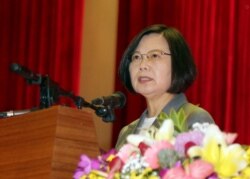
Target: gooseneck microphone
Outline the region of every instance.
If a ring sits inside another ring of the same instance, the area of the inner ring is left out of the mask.
[[[12,63],[10,67],[11,71],[21,75],[23,77],[30,83],[41,83],[41,75],[38,75],[32,72],[32,71],[25,67],[15,63]]]
[[[96,105],[97,107],[96,114],[100,117],[102,117],[102,120],[105,122],[113,122],[115,119],[114,109],[116,108],[120,108],[124,107],[126,102],[126,98],[124,94],[123,93],[118,91],[109,96],[106,96],[94,99],[91,103],[92,105]]]
[[[68,97],[72,99],[77,107],[80,109],[83,107],[87,107],[95,110],[96,115],[102,118],[104,122],[112,122],[115,120],[115,116],[114,109],[124,107],[126,102],[126,96],[121,92],[116,92],[109,96],[105,96],[94,99],[91,103],[89,103],[79,96],[75,96],[72,92],[67,91],[61,88],[58,83],[50,79],[48,75],[42,75],[33,73],[32,71],[25,67],[16,63],[10,65],[10,70],[24,77],[29,84],[38,84],[40,87],[40,104],[39,109],[47,108],[56,103],[61,96]],[[23,110],[21,111],[9,111],[0,113],[0,117],[8,117],[23,114],[31,111],[27,110]]]
[[[116,92],[109,96],[106,96],[94,99],[93,101],[92,99],[92,103],[93,105],[97,105],[110,106],[112,108],[120,108],[124,107],[126,102],[126,98],[124,94],[123,93],[118,91],[119,92]]]

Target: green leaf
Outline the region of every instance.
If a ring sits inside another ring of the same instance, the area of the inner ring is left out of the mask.
[[[158,121],[162,124],[164,120],[169,119],[171,119],[173,121],[175,129],[176,132],[179,133],[186,131],[187,131],[187,127],[186,120],[187,117],[182,107],[178,112],[175,110],[171,109],[170,113],[169,115],[163,112],[160,113],[158,117]]]

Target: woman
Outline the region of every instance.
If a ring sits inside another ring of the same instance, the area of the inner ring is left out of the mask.
[[[161,123],[157,120],[157,116],[162,112],[169,114],[171,110],[180,111],[178,110],[183,109],[187,117],[186,122],[187,127],[191,129],[193,124],[197,122],[202,123],[215,123],[208,112],[203,109],[188,102],[183,92],[192,84],[196,76],[196,69],[191,52],[183,37],[176,29],[162,25],[154,25],[145,29],[134,38],[128,47],[124,54],[120,65],[119,74],[122,81],[125,86],[130,92],[137,93],[146,98],[147,108],[138,119],[122,129],[119,135],[116,147],[118,150],[126,141],[126,137],[132,133],[143,133],[142,129],[146,130],[152,125],[159,128]]]

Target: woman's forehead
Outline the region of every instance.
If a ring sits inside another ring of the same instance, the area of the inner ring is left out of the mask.
[[[168,50],[169,48],[169,46],[166,40],[162,34],[154,33],[150,33],[152,34],[148,34],[144,36],[143,36],[138,45],[135,51],[143,52],[147,52],[153,49]]]

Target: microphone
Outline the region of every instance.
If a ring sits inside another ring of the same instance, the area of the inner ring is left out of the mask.
[[[0,112],[0,118],[10,117],[24,114],[31,112],[33,110],[28,109],[26,110],[17,110],[15,111],[13,110],[5,112]]]
[[[19,74],[24,77],[27,81],[31,83],[31,82],[35,83],[39,83],[40,85],[41,81],[41,76],[33,73],[33,72],[28,69],[27,68],[16,63],[12,63],[10,67],[11,71],[15,72],[15,73]]]
[[[120,108],[124,107],[126,102],[126,98],[124,94],[123,93],[118,91],[113,94],[109,96],[97,98],[93,100],[92,99],[92,104],[95,105],[99,105],[108,106],[112,108]]]

